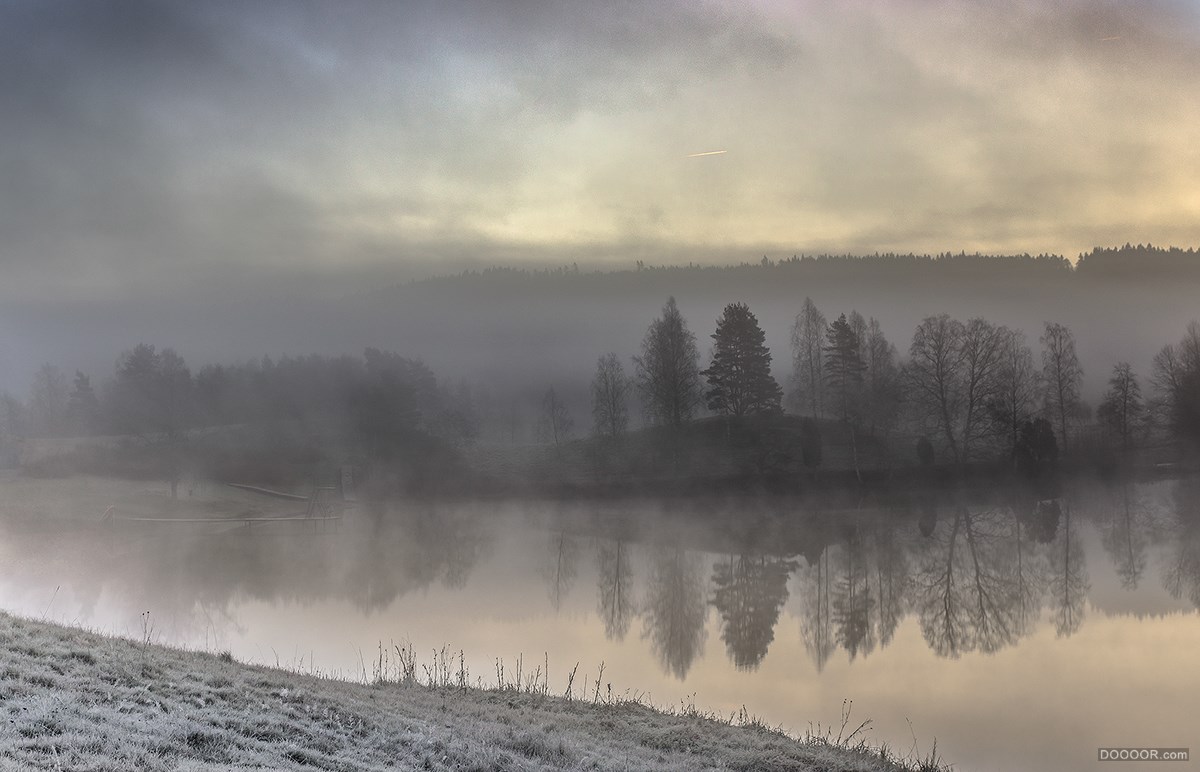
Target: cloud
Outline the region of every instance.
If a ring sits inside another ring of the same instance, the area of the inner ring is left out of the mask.
[[[750,7],[715,3],[393,2],[333,4],[23,1],[0,7],[0,210],[2,298],[95,303],[213,288],[294,281],[435,270],[467,261],[566,260],[569,255],[721,255],[775,248],[781,251],[919,250],[1076,251],[1115,241],[1198,242],[1200,206],[1192,131],[1198,113],[1196,10],[1184,3],[1022,2],[999,8],[984,2],[763,2]],[[686,159],[687,153],[727,148],[721,157]]]

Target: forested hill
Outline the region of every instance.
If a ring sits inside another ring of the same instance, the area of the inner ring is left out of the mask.
[[[782,282],[813,281],[823,283],[851,283],[862,286],[893,285],[897,282],[926,286],[931,283],[996,281],[1023,282],[1069,281],[1073,272],[1071,262],[1058,255],[1017,255],[945,254],[936,255],[882,254],[866,256],[844,255],[799,255],[777,260],[764,256],[760,261],[726,265],[695,264],[655,266],[638,261],[635,266],[613,270],[581,270],[577,264],[539,269],[496,267],[415,281],[406,286],[473,288],[490,291],[532,286],[559,291],[611,291],[631,288],[694,289],[735,284],[743,288],[776,287]],[[380,292],[396,291],[404,288],[395,287]],[[1200,276],[1200,258],[1195,267]]]
[[[1087,279],[1119,279],[1125,281],[1132,280],[1152,283],[1177,280],[1194,281],[1200,278],[1200,251],[1190,248],[1185,250],[1177,247],[1159,248],[1147,245],[1132,246],[1128,244],[1118,248],[1095,248],[1089,253],[1080,256],[1076,266],[1076,274]]]
[[[590,370],[597,356],[611,350],[625,357],[636,353],[646,326],[668,296],[674,295],[706,354],[713,323],[725,303],[746,301],[761,321],[781,377],[790,366],[790,326],[805,297],[811,297],[830,318],[852,309],[879,319],[890,339],[905,353],[914,328],[926,316],[944,312],[963,319],[978,316],[1025,331],[1035,345],[1044,321],[1059,321],[1077,330],[1084,367],[1098,378],[1118,360],[1132,361],[1144,373],[1154,353],[1197,315],[1195,298],[1200,295],[1200,252],[1131,246],[1085,254],[1076,266],[1061,256],[1046,255],[983,256],[978,254],[839,256],[799,256],[727,266],[632,266],[624,270],[590,271],[572,265],[551,269],[492,268],[383,288],[356,299],[376,327],[404,335],[404,342],[388,342],[432,359],[431,364],[445,372],[482,368],[498,374],[514,368],[550,381],[570,371]]]
[[[700,264],[655,266],[638,261],[636,266],[614,270],[582,270],[575,264],[539,269],[495,267],[414,281],[417,286],[471,286],[494,290],[532,284],[554,289],[585,288],[611,290],[629,286],[659,285],[664,288],[697,287],[732,282],[749,287],[808,281],[823,283],[853,283],[861,286],[909,284],[924,286],[932,284],[1002,282],[1008,284],[1093,281],[1114,278],[1150,283],[1181,279],[1200,280],[1200,250],[1127,244],[1116,248],[1096,248],[1079,256],[1075,265],[1060,255],[992,255],[957,253],[926,255],[888,253],[869,255],[797,255],[777,260],[764,255],[760,261],[725,265]]]
[[[657,267],[630,262],[624,269],[599,271],[574,267],[572,254],[561,255],[565,268],[494,268],[399,284],[376,283],[378,288],[353,294],[291,291],[247,299],[231,297],[216,303],[207,295],[168,301],[151,296],[127,306],[78,308],[68,314],[57,308],[26,305],[0,309],[0,388],[22,392],[42,361],[93,374],[99,384],[112,368],[111,354],[144,341],[175,349],[196,367],[271,354],[355,354],[370,346],[424,360],[440,377],[482,382],[503,392],[527,391],[534,400],[550,385],[577,383],[579,409],[598,355],[612,351],[625,361],[638,352],[646,328],[669,296],[675,296],[706,360],[716,318],[727,303],[746,302],[762,324],[777,376],[786,387],[790,367],[792,322],[807,296],[831,319],[853,310],[877,319],[903,356],[923,317],[944,312],[963,320],[978,316],[1024,331],[1035,348],[1044,321],[1058,321],[1074,329],[1085,372],[1085,390],[1096,396],[1114,362],[1129,361],[1139,373],[1148,373],[1152,356],[1198,316],[1196,298],[1200,296],[1200,252],[1139,246],[1093,250],[1074,264],[1060,256],[905,255],[784,257],[752,255],[742,265]]]

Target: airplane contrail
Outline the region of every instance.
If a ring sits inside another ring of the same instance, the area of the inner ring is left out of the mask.
[[[714,151],[710,151],[694,153],[686,155],[685,157],[689,158],[722,154],[729,152],[726,150],[716,150]]]
[[[1121,36],[1113,36],[1102,38],[1101,37],[1100,42],[1108,42],[1117,40],[1121,39]]]

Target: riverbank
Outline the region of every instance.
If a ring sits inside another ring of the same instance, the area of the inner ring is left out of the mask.
[[[935,770],[938,766],[897,763],[866,747],[832,743],[828,738],[793,739],[751,720],[719,720],[692,710],[663,712],[633,701],[607,700],[602,691],[581,699],[549,696],[536,688],[481,689],[392,683],[360,684],[238,663],[227,656],[178,650],[0,614],[0,769],[156,770],[327,769],[547,770],[572,769],[621,770],[856,770],[860,772]]]

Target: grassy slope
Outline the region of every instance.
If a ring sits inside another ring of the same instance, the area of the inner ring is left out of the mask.
[[[361,685],[240,664],[214,655],[169,649],[0,614],[0,769],[127,770],[323,769],[336,770],[424,769],[769,770],[903,770],[874,754],[818,742],[800,742],[755,725],[739,726],[687,713],[670,715],[634,703],[608,704],[541,696],[520,691]]]

